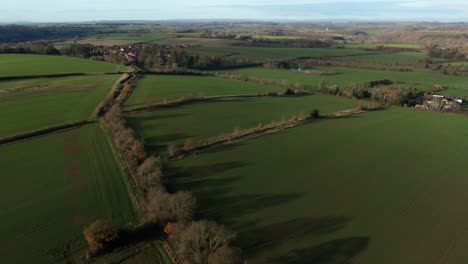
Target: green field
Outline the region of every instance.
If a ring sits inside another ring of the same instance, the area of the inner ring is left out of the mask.
[[[348,48],[365,48],[372,49],[377,47],[378,46],[382,46],[386,48],[395,48],[414,49],[420,49],[424,48],[424,46],[416,44],[398,44],[394,43],[386,44],[364,43],[347,43],[345,44],[336,44],[336,46],[338,46]]]
[[[355,56],[352,58],[367,60],[378,61],[382,61],[386,62],[390,61],[395,62],[416,62],[420,59],[426,58],[427,56],[426,54],[417,52],[399,52],[397,53],[383,53],[367,54]]]
[[[62,256],[62,251],[68,241],[76,239],[83,240],[81,233],[84,227],[100,217],[117,223],[124,224],[133,221],[135,217],[125,176],[108,143],[108,139],[97,123],[77,129],[12,144],[0,146],[0,162],[2,181],[0,189],[0,224],[2,261],[6,263],[57,263]]]
[[[243,247],[250,263],[367,263],[371,264],[418,263],[463,263],[467,258],[468,238],[465,231],[468,215],[466,208],[468,182],[462,167],[468,154],[468,124],[465,116],[426,112],[396,108],[347,118],[325,120],[272,135],[259,138],[174,162],[169,177],[178,190],[191,190],[198,199],[201,216],[224,223],[238,232],[238,244]]]
[[[170,143],[183,144],[186,139],[198,140],[221,135],[223,133],[232,133],[235,128],[246,129],[257,127],[261,121],[265,125],[273,121],[289,120],[293,115],[308,114],[315,108],[320,110],[324,114],[357,107],[359,102],[339,97],[318,95],[300,97],[285,97],[237,100],[218,102],[194,104],[176,108],[138,114],[133,114],[126,117],[129,126],[133,127],[138,135],[143,138],[150,151],[165,151]]]
[[[107,34],[95,36],[92,36],[97,39],[118,40],[128,40],[138,42],[156,41],[168,38],[168,36],[164,34],[158,33],[114,33],[110,34]]]
[[[239,74],[263,79],[280,80],[288,80],[293,83],[297,82],[310,89],[317,89],[319,81],[322,79],[327,80],[332,83],[337,84],[342,88],[352,83],[361,83],[374,80],[390,79],[395,82],[408,84],[422,90],[432,90],[434,85],[439,83],[448,89],[442,93],[459,96],[464,96],[468,95],[466,77],[448,75],[444,75],[437,72],[426,69],[416,69],[412,72],[382,71],[354,68],[336,67],[313,67],[317,70],[322,71],[336,72],[336,75],[321,75],[307,74],[302,72],[291,70],[270,69],[262,68],[248,68],[226,71],[233,74]]]
[[[135,89],[127,100],[125,106],[129,109],[136,107],[140,107],[149,104],[161,103],[165,101],[169,101],[181,99],[182,97],[199,96],[231,95],[244,94],[257,94],[272,91],[280,92],[284,90],[282,88],[234,80],[228,80],[220,78],[210,77],[191,76],[145,75],[138,82]]]
[[[85,76],[58,78],[50,78],[23,80],[17,81],[0,82],[0,121],[3,125],[0,128],[0,138],[46,128],[72,122],[88,119],[96,107],[102,99],[109,91],[115,82],[119,77],[119,75],[99,75],[95,76]]]
[[[252,47],[225,46],[213,47],[205,47],[196,47],[185,49],[190,54],[226,56],[241,56],[249,59],[252,61],[263,61],[285,59],[303,56],[317,57],[324,56],[347,56],[361,54],[369,54],[374,52],[352,49],[315,48],[274,48]]]
[[[15,76],[31,76],[44,75],[59,74],[82,73],[94,74],[97,73],[110,73],[127,71],[128,67],[109,63],[70,57],[60,56],[34,55],[28,54],[0,54],[0,77]]]

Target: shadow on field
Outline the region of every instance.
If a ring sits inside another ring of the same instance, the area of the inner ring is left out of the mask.
[[[125,118],[130,126],[131,126],[135,123],[141,123],[145,121],[151,121],[164,119],[175,118],[184,116],[188,116],[190,114],[182,113],[169,113],[163,114],[160,112],[153,112],[155,113],[148,114],[148,113],[142,116],[137,116],[129,115],[125,116]]]
[[[168,188],[174,190],[173,185],[177,185],[177,189],[187,189],[203,196],[203,192],[198,189],[202,187],[205,189],[212,189],[216,191],[217,189],[224,188],[231,183],[239,178],[238,176],[217,178],[209,178],[211,176],[245,166],[248,164],[241,162],[220,162],[215,164],[205,165],[193,166],[182,169],[178,168],[177,169],[170,167],[166,168],[166,172],[169,179]]]
[[[144,149],[150,153],[157,154],[167,151],[168,147],[172,142],[176,142],[180,140],[184,140],[190,138],[191,138],[191,136],[187,134],[183,133],[176,132],[172,133],[158,136],[154,136],[146,137],[144,140],[146,145]]]
[[[269,218],[260,212],[276,207],[286,208],[295,201],[302,198],[305,194],[298,192],[273,194],[260,192],[269,190],[260,188],[257,193],[240,194],[233,189],[238,188],[237,182],[250,175],[237,174],[235,170],[249,165],[248,163],[237,161],[232,161],[177,168],[169,168],[170,190],[190,190],[197,199],[200,214],[197,218],[214,220],[227,226],[238,233],[236,244],[242,247],[246,256],[254,256],[262,252],[268,253],[289,243],[295,244],[296,242],[333,233],[344,228],[351,218],[343,216],[332,216],[293,218],[284,213],[284,218],[275,216]],[[283,256],[270,260],[266,263],[331,263],[345,263],[355,256],[367,246],[370,238],[364,237],[353,237],[331,241],[317,246],[292,251]],[[278,254],[272,253],[272,257]]]
[[[362,252],[368,245],[370,241],[369,237],[364,236],[362,237],[351,237],[333,240],[324,243],[313,247],[296,250],[293,251],[284,256],[271,260],[271,263],[303,264],[307,264],[311,263],[318,264],[336,264],[351,263],[352,259]]]
[[[306,218],[302,218],[278,222],[265,225],[259,225],[254,222],[250,223],[245,223],[241,226],[235,228],[240,231],[238,241],[243,247],[247,255],[254,254],[263,251],[269,251],[280,245],[291,241],[303,239],[310,236],[318,236],[334,232],[343,228],[349,220],[348,218],[341,216],[326,216],[328,217]]]

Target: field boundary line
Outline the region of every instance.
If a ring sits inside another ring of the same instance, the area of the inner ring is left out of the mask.
[[[124,73],[114,84],[112,88],[109,92],[99,103],[93,112],[92,111],[91,117],[96,118],[105,114],[105,113],[113,102],[119,95],[126,81],[133,77],[131,73]]]
[[[9,137],[4,138],[0,138],[0,146],[12,143],[14,143],[31,139],[64,131],[77,128],[88,124],[93,123],[96,121],[88,120],[83,120],[75,122],[51,127],[50,127],[43,129],[37,130],[30,132]]]
[[[34,75],[14,76],[6,76],[0,77],[0,82],[4,81],[21,80],[33,79],[48,78],[61,78],[65,77],[84,76],[90,76],[111,75],[121,75],[122,73],[123,72],[106,72],[102,73],[74,73],[54,74]],[[127,72],[124,72],[123,74],[129,73],[133,72],[131,71]]]
[[[182,149],[172,154],[168,154],[168,158],[172,160],[177,160],[211,150],[219,146],[230,145],[251,139],[275,133],[296,127],[316,122],[322,119],[336,119],[348,116],[360,114],[371,111],[381,110],[380,109],[358,110],[350,109],[352,110],[344,110],[333,113],[317,118],[313,118],[309,117],[301,120],[291,120],[275,123],[259,128],[253,128],[242,131],[230,136],[220,136],[208,139],[203,143],[195,146],[189,149]]]

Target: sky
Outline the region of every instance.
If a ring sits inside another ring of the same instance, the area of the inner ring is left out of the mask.
[[[0,22],[75,22],[109,20],[158,20],[181,19],[242,19],[275,21],[280,20],[295,20],[304,21],[323,20],[328,21],[355,20],[378,21],[429,21],[452,22],[468,22],[468,0],[309,0],[169,0],[31,0],[1,0],[0,11]]]

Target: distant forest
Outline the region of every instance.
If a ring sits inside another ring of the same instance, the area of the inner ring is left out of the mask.
[[[5,26],[0,26],[0,43],[12,43],[27,42],[41,40],[51,40],[66,39],[90,34],[96,31],[96,28],[80,26],[37,26],[33,27],[29,26],[13,25],[9,25]]]

